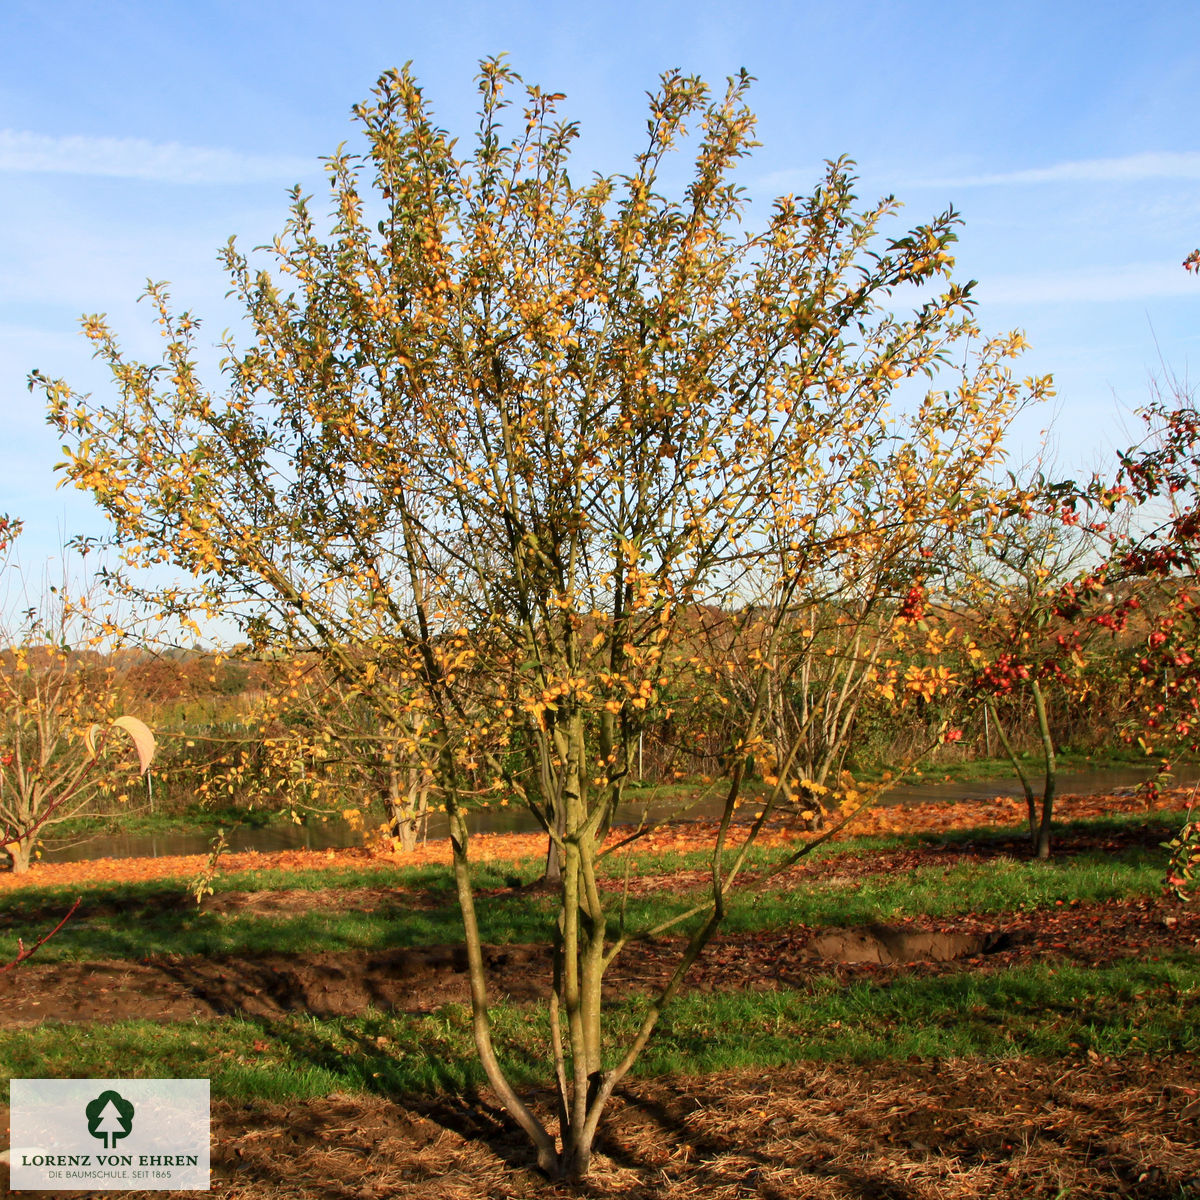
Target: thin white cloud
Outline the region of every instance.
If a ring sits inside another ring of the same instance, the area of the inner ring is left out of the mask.
[[[908,181],[905,186],[948,187],[1003,186],[1047,183],[1073,183],[1077,182],[1126,183],[1160,179],[1200,180],[1200,152],[1181,151],[1177,152],[1147,152],[1120,157],[1067,161],[1042,167],[1006,172]]]
[[[137,138],[73,136],[57,137],[22,131],[0,130],[0,171],[56,173],[136,179],[181,184],[227,184],[287,181],[312,175],[317,162],[299,157],[245,154],[225,149],[188,146],[177,143],[156,143]]]
[[[984,303],[1030,304],[1038,303],[1130,302],[1185,295],[1194,298],[1200,295],[1195,279],[1182,270],[1178,263],[1153,262],[1069,271],[994,276],[980,281],[975,295]]]
[[[822,172],[812,169],[788,168],[769,172],[748,181],[749,189],[756,193],[768,193],[772,196],[791,194],[802,195],[809,193],[817,186],[823,177]]]

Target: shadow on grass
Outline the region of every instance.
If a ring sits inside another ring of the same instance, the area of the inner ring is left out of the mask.
[[[359,1030],[335,1029],[316,1024],[261,1017],[256,1023],[264,1036],[285,1049],[288,1059],[344,1079],[346,1088],[378,1096],[470,1141],[483,1144],[511,1169],[536,1170],[536,1155],[527,1138],[505,1110],[481,1093],[486,1079],[476,1058],[463,1056],[456,1047],[425,1041],[421,1047],[421,1089],[413,1089],[413,1071],[397,1054],[390,1041],[391,1023],[383,1017],[367,1019]],[[531,1083],[518,1072],[516,1082],[526,1088]]]
[[[38,893],[0,897],[0,936],[25,937],[55,925],[81,892],[82,905],[38,960],[144,959],[156,955],[208,956],[227,954],[309,953],[313,947],[330,950],[440,945],[462,941],[462,920],[454,897],[436,893],[396,892],[380,887],[346,903],[326,904],[304,892],[289,892],[289,903],[277,905],[235,902],[225,896],[198,908],[193,898],[176,885],[82,891],[69,895]],[[478,915],[484,940],[494,943],[524,942],[542,939],[547,923],[547,904],[512,890],[481,902]]]

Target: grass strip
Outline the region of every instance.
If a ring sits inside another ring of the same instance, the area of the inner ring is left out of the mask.
[[[870,1061],[975,1057],[1002,1059],[1026,1056],[1071,1059],[1090,1053],[1103,1055],[1200,1053],[1200,960],[1183,952],[1154,961],[1125,960],[1100,967],[1039,964],[1002,971],[902,977],[883,984],[859,981],[847,987],[832,976],[816,976],[805,990],[685,994],[669,1009],[637,1069],[644,1076],[786,1066],[799,1061]],[[327,1020],[299,1016],[270,1021],[245,1019],[167,1024],[143,1021],[83,1026],[48,1023],[34,1028],[0,1031],[0,1069],[5,1077],[209,1077],[217,1098],[277,1101],[345,1091],[369,1091],[395,1096],[456,1092],[481,1084],[466,1005],[450,1005],[427,1015],[367,1015]],[[546,1017],[540,1006],[496,1005],[494,1034],[514,1079],[524,1087],[548,1083]],[[610,1007],[605,1020],[612,1052],[637,1024],[643,1001],[630,999]]]
[[[39,963],[139,958],[167,953],[188,956],[308,952],[456,944],[462,939],[461,919],[452,897],[440,889],[415,903],[412,895],[397,891],[394,902],[366,911],[311,908],[289,913],[223,912],[184,902],[175,890],[161,884],[90,889],[76,917],[39,952]],[[1096,852],[1043,861],[1002,858],[916,868],[900,874],[873,874],[839,884],[807,879],[799,886],[781,881],[760,889],[742,889],[732,897],[724,927],[725,932],[762,932],[795,926],[848,926],[891,921],[908,914],[947,917],[968,912],[992,914],[1049,907],[1074,900],[1086,903],[1159,894],[1163,864],[1158,847],[1134,846],[1118,852]],[[493,893],[478,901],[482,937],[491,944],[518,944],[545,941],[552,926],[553,898],[504,888],[501,875],[492,874]],[[50,927],[65,908],[64,897],[45,898],[38,892],[11,894],[0,907],[0,960],[15,954],[17,938]],[[628,927],[645,928],[688,906],[696,899],[673,890],[632,897],[625,908]]]

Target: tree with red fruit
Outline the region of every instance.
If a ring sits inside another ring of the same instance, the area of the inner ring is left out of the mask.
[[[1146,788],[1154,794],[1180,758],[1200,752],[1200,562],[1200,415],[1193,396],[1179,379],[1171,377],[1165,393],[1141,413],[1147,429],[1141,443],[1122,454],[1119,482],[1110,494],[1135,507],[1140,523],[1139,535],[1113,543],[1113,566],[1144,595],[1150,616],[1131,682],[1136,718],[1127,735],[1160,762],[1159,772]],[[1200,830],[1190,818],[1174,843],[1167,885],[1179,895],[1187,895],[1200,868]]]
[[[1080,521],[1072,501],[1062,502],[1072,485],[1055,485],[1040,470],[1022,485],[1014,484],[992,510],[963,531],[953,610],[963,625],[968,672],[964,695],[984,707],[1020,782],[1027,802],[1031,846],[1039,858],[1049,857],[1057,777],[1058,733],[1050,701],[1056,692],[1061,702],[1083,698],[1093,689],[1090,674],[1094,642],[1125,630],[1128,606],[1110,590],[1103,570],[1095,566],[1094,530]],[[1043,765],[1040,795],[1021,761],[1012,727],[1014,721],[1030,722]]]
[[[1200,753],[1200,523],[1200,413],[1194,392],[1182,378],[1168,373],[1164,382],[1155,383],[1153,402],[1139,412],[1145,428],[1141,441],[1122,453],[1115,483],[1094,480],[1083,497],[1094,511],[1128,513],[1132,531],[1119,535],[1109,533],[1106,569],[1113,580],[1121,580],[1128,596],[1144,608],[1140,648],[1127,681],[1134,712],[1124,734],[1160,763],[1158,774],[1145,785],[1153,797],[1180,757]],[[1200,822],[1191,820],[1191,811],[1181,833],[1167,845],[1172,852],[1166,885],[1178,895],[1186,896],[1200,870]],[[1200,248],[1189,254],[1182,264],[1186,270],[1200,274]]]

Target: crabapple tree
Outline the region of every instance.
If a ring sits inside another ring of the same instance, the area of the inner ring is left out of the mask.
[[[882,563],[899,586],[908,553],[982,504],[1010,416],[1048,384],[1012,376],[1020,335],[981,336],[968,287],[951,280],[957,217],[951,210],[904,231],[893,199],[860,205],[850,162],[832,161],[810,196],[785,196],[752,221],[733,172],[755,143],[744,72],[715,94],[699,79],[669,71],[651,98],[645,140],[626,175],[579,180],[567,171],[577,127],[557,116],[563,96],[522,86],[504,62],[481,64],[479,130],[461,153],[407,70],[387,73],[355,113],[366,147],[329,158],[330,217],[321,220],[298,192],[281,235],[256,259],[231,242],[222,256],[250,332],[240,346],[227,341],[219,389],[200,378],[197,318],[174,310],[163,285],[148,294],[165,339],[161,363],[132,362],[99,316],[84,328],[112,372],[116,401],[93,400],[38,374],[66,447],[66,474],[105,508],[127,561],[180,567],[192,582],[158,590],[159,605],[192,620],[214,613],[239,621],[253,643],[315,654],[392,729],[420,730],[415,750],[447,811],[469,960],[473,1034],[488,1080],[553,1176],[584,1177],[603,1110],[717,924],[759,822],[735,829],[746,763],[765,751],[770,679],[785,665],[798,615],[815,588],[844,593]],[[631,1038],[606,1052],[601,985],[605,971],[627,947],[684,919],[631,928],[596,871],[645,726],[679,705],[721,705],[722,669],[697,669],[695,613],[754,608],[760,613],[737,719],[727,726],[721,813],[706,888],[686,915],[696,918],[676,971],[644,1007]],[[548,1123],[516,1093],[495,1043],[470,871],[469,812],[499,797],[516,797],[543,825],[560,861],[546,1068],[558,1082],[557,1121]],[[690,146],[690,182],[672,189],[667,156]]]

